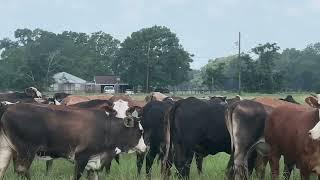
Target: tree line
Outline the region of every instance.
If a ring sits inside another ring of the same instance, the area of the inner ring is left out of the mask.
[[[180,43],[178,38],[169,28],[162,26],[154,26],[149,28],[145,28],[133,33],[122,42],[108,34],[101,31],[89,34],[69,31],[65,31],[61,33],[55,33],[39,29],[32,30],[28,29],[17,29],[14,33],[14,39],[5,38],[0,41],[0,89],[4,90],[11,89],[17,90],[22,89],[28,86],[35,86],[45,91],[53,82],[52,76],[56,73],[64,71],[89,81],[93,81],[94,75],[119,75],[123,80],[136,87],[141,85],[144,89],[147,83],[146,75],[149,74],[149,86],[152,87],[174,85],[184,81],[188,80],[185,75],[190,71],[190,62],[192,62],[192,55],[185,50]]]
[[[202,80],[203,84],[203,88],[207,88],[211,90],[237,90],[239,81],[238,82],[239,70],[241,75],[241,90],[249,92],[261,92],[270,93],[282,91],[319,91],[320,87],[320,72],[316,70],[320,67],[320,43],[310,44],[306,48],[299,50],[292,48],[288,48],[280,52],[280,47],[275,43],[268,43],[264,44],[260,44],[252,49],[249,53],[241,53],[240,60],[236,54],[231,56],[210,60],[200,71],[195,72]]]
[[[52,76],[56,73],[64,71],[92,82],[95,75],[119,75],[123,81],[127,82],[135,87],[140,87],[144,90],[149,83],[150,88],[163,87],[186,89],[231,90],[237,90],[239,71],[241,75],[241,87],[243,91],[254,92],[299,91],[318,91],[320,87],[320,73],[316,70],[320,68],[320,43],[311,44],[301,50],[289,48],[283,50],[275,43],[260,44],[253,48],[247,53],[242,53],[239,60],[238,55],[233,55],[209,60],[207,64],[199,70],[190,70],[190,64],[194,55],[184,49],[175,33],[168,28],[163,26],[147,27],[134,32],[121,42],[109,34],[101,31],[88,34],[79,32],[65,31],[61,33],[55,33],[39,29],[17,29],[14,33],[14,39],[5,38],[0,41],[0,90],[15,90],[22,89],[28,86],[34,86],[45,91],[53,82]]]

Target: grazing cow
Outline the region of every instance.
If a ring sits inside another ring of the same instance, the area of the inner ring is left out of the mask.
[[[251,100],[245,100],[235,103],[229,107],[226,116],[226,122],[231,138],[232,154],[230,155],[234,157],[233,168],[228,173],[229,179],[248,179],[248,175],[252,170],[254,164],[256,167],[258,176],[262,179],[264,178],[265,168],[267,162],[267,158],[263,157],[263,153],[267,148],[264,140],[264,136],[263,131],[265,124],[267,118],[274,108],[283,105],[287,105],[294,104],[285,101],[267,97],[261,97]]]
[[[143,130],[141,124],[136,118],[129,114],[126,118],[120,119],[115,117],[116,113],[111,107],[106,106],[105,110],[91,110],[62,107],[60,106],[47,106],[32,104],[19,103],[8,107],[2,116],[0,125],[1,129],[0,138],[0,179],[2,179],[12,156],[15,163],[14,170],[20,174],[30,180],[29,169],[31,164],[36,154],[37,153],[44,156],[49,156],[55,158],[61,157],[73,160],[75,161],[74,179],[78,180],[86,167],[90,175],[96,175],[96,171],[100,169],[101,161],[104,156],[104,161],[111,161],[117,153],[132,151],[146,151],[146,146],[143,139]]]
[[[285,162],[284,175],[285,179],[289,179],[294,166],[300,169],[301,179],[309,179],[309,175],[313,172],[320,175],[320,142],[312,140],[309,136],[309,130],[316,126],[319,121],[319,109],[305,108],[301,106],[291,105],[287,105],[285,106],[280,106],[274,109],[266,122],[265,129],[265,141],[270,145],[269,159],[272,175],[272,179],[278,179],[279,173],[279,160],[282,154]],[[311,137],[315,138],[313,131],[311,129]]]
[[[146,173],[148,178],[151,179],[151,168],[156,155],[159,155],[159,159],[163,160],[163,150],[161,150],[161,146],[164,142],[164,131],[163,133],[164,118],[165,114],[174,103],[175,102],[170,99],[162,101],[151,101],[145,105],[143,109],[141,119],[141,123],[144,129],[144,139],[146,143],[150,148],[146,155]],[[140,174],[144,159],[145,154],[137,154],[137,166],[138,174]]]
[[[168,177],[170,168],[173,162],[182,178],[189,178],[190,166],[194,153],[199,155],[199,157],[204,157],[209,154],[213,155],[219,152],[223,152],[230,153],[230,137],[225,124],[224,115],[227,105],[225,102],[217,99],[207,101],[194,98],[193,96],[176,102],[170,110],[164,123],[165,130],[166,152],[162,165],[162,169],[165,176]]]
[[[33,87],[29,87],[28,89],[27,87],[23,93],[19,92],[7,93],[0,93],[0,102],[3,101],[14,102],[12,103],[19,102],[31,102],[29,103],[36,102],[34,99],[35,98],[42,98],[42,94],[35,88]]]

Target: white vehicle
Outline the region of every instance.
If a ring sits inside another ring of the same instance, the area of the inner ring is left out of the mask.
[[[115,90],[113,86],[105,86],[104,89],[104,93],[110,94],[114,94],[115,92]]]
[[[135,92],[131,89],[126,89],[125,94],[129,95],[133,95],[134,93]]]

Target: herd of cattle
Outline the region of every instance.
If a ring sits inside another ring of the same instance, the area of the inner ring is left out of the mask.
[[[320,175],[320,138],[319,107],[318,98],[315,94],[304,100],[310,106],[298,104],[290,95],[283,99],[277,99],[266,97],[260,97],[248,100],[244,100],[239,96],[230,99],[220,96],[199,99],[191,97],[185,99],[177,97],[168,97],[160,93],[152,93],[142,101],[135,100],[128,96],[118,95],[78,96],[62,93],[58,93],[50,98],[42,97],[41,93],[34,87],[30,87],[23,92],[0,93],[0,179],[3,179],[6,170],[12,158],[15,173],[30,180],[29,169],[33,160],[37,158],[46,160],[46,173],[49,173],[55,158],[64,158],[74,163],[74,172],[73,179],[79,180],[85,170],[89,179],[98,179],[98,172],[105,168],[107,172],[110,171],[111,162],[114,158],[119,164],[119,153],[137,152],[137,169],[139,175],[145,158],[147,178],[151,178],[151,168],[156,155],[161,161],[161,172],[165,180],[170,177],[170,169],[174,165],[178,172],[180,178],[189,178],[191,161],[195,157],[198,173],[202,173],[202,166],[203,158],[221,152],[230,153],[230,159],[226,168],[226,178],[237,180],[248,179],[254,168],[260,179],[264,179],[266,166],[269,161],[273,179],[279,179],[279,159],[283,155],[285,164],[284,177],[288,179],[294,167],[300,169],[301,179],[309,179],[309,174],[314,173]]]

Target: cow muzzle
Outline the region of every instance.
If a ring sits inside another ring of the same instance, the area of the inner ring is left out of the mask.
[[[129,151],[129,153],[132,152],[144,153],[145,152],[149,149],[148,148],[145,143],[143,137],[144,136],[141,136],[138,143],[133,149],[132,151]]]
[[[308,131],[308,134],[311,139],[316,140],[320,140],[320,122],[318,122],[312,129]]]

